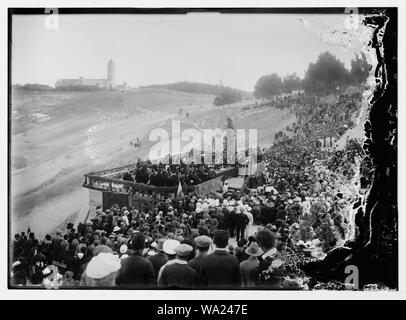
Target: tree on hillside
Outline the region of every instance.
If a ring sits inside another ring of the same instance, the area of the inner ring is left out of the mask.
[[[362,51],[360,55],[355,54],[355,59],[351,61],[351,76],[354,83],[359,85],[365,83],[369,75],[369,72],[370,66],[367,61],[366,56]]]
[[[217,96],[216,96],[213,103],[217,106],[223,106],[221,105],[231,104],[242,100],[242,97],[240,93],[236,90],[227,87]]]
[[[291,93],[292,91],[299,90],[302,88],[302,85],[300,77],[298,77],[296,73],[294,73],[289,75],[288,75],[283,78],[283,91],[286,93]]]
[[[281,78],[278,74],[274,73],[270,74],[272,75],[265,75],[259,78],[255,86],[254,95],[257,98],[269,98],[275,95],[281,94],[283,90],[283,83]]]
[[[309,66],[305,73],[305,76],[302,82],[303,88],[307,93],[323,96],[330,94],[335,94],[346,88],[351,81],[351,76],[349,72],[345,67],[343,62],[342,62],[334,55],[327,51],[319,55],[317,62],[308,64]]]

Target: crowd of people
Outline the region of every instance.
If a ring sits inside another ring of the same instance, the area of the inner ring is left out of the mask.
[[[163,164],[161,163],[153,164],[148,161],[145,162],[139,161],[134,168],[124,173],[122,180],[137,182],[151,185],[159,187],[164,186],[177,186],[180,180],[182,185],[187,185],[191,186],[196,185],[216,177],[216,171],[219,167],[218,165],[198,164],[200,165],[188,164],[180,161],[180,164]]]
[[[129,209],[116,207],[102,211],[99,207],[95,217],[85,224],[80,223],[76,228],[70,223],[65,232],[59,230],[39,241],[31,231],[15,235],[13,246],[12,285],[37,286],[49,288],[61,287],[122,286],[135,288],[233,288],[252,287],[255,283],[254,266],[258,267],[261,254],[277,247],[277,240],[271,225],[256,232],[256,237],[247,235],[252,233],[253,216],[247,200],[236,200],[236,195],[227,193],[221,202],[213,196],[202,200],[195,197],[186,197],[178,201],[169,199],[159,203],[153,212],[141,212],[134,208]],[[238,239],[234,245],[229,240],[230,236]]]
[[[301,96],[283,100],[286,105],[292,104],[297,113],[298,122],[269,149],[261,155],[265,165],[265,172],[247,179],[243,191],[230,192],[227,187],[202,199],[193,194],[185,194],[182,198],[161,200],[150,210],[114,206],[108,209],[98,208],[94,219],[76,226],[69,224],[66,231],[59,230],[39,241],[31,231],[15,235],[12,252],[11,281],[13,285],[53,287],[101,287],[215,289],[259,288],[278,289],[310,289],[318,287],[303,271],[303,266],[310,261],[322,259],[329,250],[340,245],[357,232],[353,220],[354,203],[362,197],[363,191],[358,175],[363,152],[358,141],[350,140],[342,151],[320,148],[316,142],[322,135],[340,137],[340,127],[351,127],[359,105],[356,96],[342,96],[333,104],[327,104],[313,97]],[[182,179],[182,183],[195,184],[213,175],[214,167],[186,165],[148,165],[141,162],[124,179],[157,185],[175,185]]]

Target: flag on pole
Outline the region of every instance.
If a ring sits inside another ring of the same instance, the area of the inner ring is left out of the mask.
[[[179,179],[179,183],[177,193],[177,198],[182,198],[184,196],[180,180]]]

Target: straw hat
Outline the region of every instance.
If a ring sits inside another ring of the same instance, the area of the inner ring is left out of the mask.
[[[245,251],[245,253],[251,256],[256,256],[254,257],[260,256],[264,253],[263,252],[261,248],[259,248],[258,244],[256,242],[252,242],[249,246]]]

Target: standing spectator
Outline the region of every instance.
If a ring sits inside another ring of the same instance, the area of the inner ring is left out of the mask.
[[[228,183],[229,182],[225,181],[222,189],[223,193],[223,195],[227,193],[228,191],[229,185],[228,187]]]
[[[213,241],[216,247],[215,251],[203,258],[203,260],[199,276],[199,280],[202,287],[211,289],[218,288],[226,289],[229,288],[236,288],[241,286],[241,273],[238,261],[236,257],[229,254],[227,250],[227,247],[229,239],[229,235],[227,231],[223,230],[217,230],[214,235],[214,239]]]
[[[251,242],[250,246],[245,250],[245,252],[249,257],[248,259],[240,263],[240,265],[242,276],[242,281],[243,287],[255,287],[255,277],[254,272],[257,267],[258,267],[259,263],[258,257],[262,255],[263,253],[262,249],[260,248],[256,242]]]
[[[235,249],[235,255],[240,263],[248,258],[247,253],[246,255],[245,250],[247,247],[247,242],[249,242],[245,239],[242,239],[237,242],[237,246]]]
[[[171,239],[167,239],[163,244],[163,250],[166,255],[167,255],[168,259],[168,260],[160,269],[158,273],[157,280],[159,284],[160,278],[165,267],[175,262],[176,254],[175,250],[174,249],[181,243],[177,240]]]
[[[245,228],[249,221],[248,217],[242,211],[241,207],[238,207],[237,209],[237,213],[235,216],[236,236],[237,243],[240,240],[244,239],[245,233]]]
[[[51,240],[51,244],[52,260],[59,261],[62,259],[60,248],[61,243],[63,239],[62,240],[61,234],[61,230],[59,229],[57,229],[54,236],[53,236]]]
[[[265,228],[257,232],[257,240],[261,248],[264,253],[258,258],[260,262],[258,268],[258,272],[260,273],[265,270],[268,270],[270,266],[274,263],[274,260],[282,260],[282,258],[276,247],[277,243],[276,242],[275,235],[269,229]],[[261,284],[256,284],[263,287],[271,289],[281,289],[283,279],[279,277],[275,276],[276,277],[271,277]],[[258,280],[259,273],[257,277]]]
[[[29,235],[28,240],[25,241],[23,245],[23,254],[27,261],[30,262],[32,258],[33,252],[32,250],[35,244],[35,237],[34,233],[30,232],[29,231]]]
[[[151,287],[155,285],[155,276],[153,267],[152,263],[143,257],[142,253],[145,247],[145,238],[144,234],[140,232],[136,232],[133,236],[131,243],[133,255],[126,258],[122,260],[122,267],[119,274],[118,281],[121,286],[129,286],[132,288],[146,288]]]
[[[251,214],[252,208],[248,206],[244,212],[248,219],[248,224],[245,229],[246,230],[245,235],[246,239],[247,238],[253,233],[253,229],[254,217],[252,213]]]
[[[199,236],[194,239],[198,252],[196,256],[188,262],[189,266],[196,270],[197,274],[200,274],[200,271],[201,267],[204,257],[208,255],[208,252],[210,247],[212,243],[212,239],[208,236],[202,235],[203,236]]]
[[[16,261],[21,255],[23,250],[22,245],[22,239],[20,235],[21,234],[15,234],[15,236],[13,242],[13,261]]]
[[[80,284],[81,286],[100,287],[108,287],[116,285],[116,280],[117,274],[121,267],[120,261],[118,255],[113,254],[112,250],[108,246],[100,245],[94,249],[94,256],[87,265],[86,269],[82,275]]]
[[[163,265],[165,265],[168,260],[168,256],[166,254],[163,250],[163,245],[166,240],[167,239],[162,238],[158,240],[158,241],[156,249],[158,251],[157,254],[150,256],[147,257],[147,261],[148,259],[152,264],[154,271],[155,276],[157,281],[158,274],[160,269]]]
[[[198,281],[197,271],[188,265],[187,260],[189,256],[193,250],[192,246],[185,244],[181,244],[174,249],[176,253],[176,257],[173,263],[169,265],[164,268],[158,284],[160,287],[171,288],[187,289],[196,288]]]
[[[231,207],[231,210],[229,210],[229,219],[228,217],[229,233],[230,237],[233,238],[235,233],[236,225],[236,213],[237,207]]]

